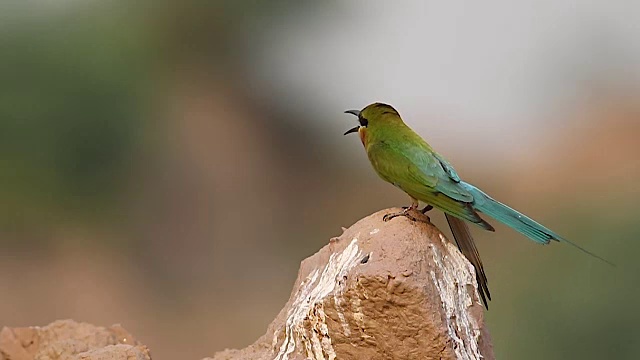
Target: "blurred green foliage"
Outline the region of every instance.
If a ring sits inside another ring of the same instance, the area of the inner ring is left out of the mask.
[[[639,283],[640,265],[635,259],[640,248],[636,239],[640,239],[640,225],[635,219],[640,210],[636,204],[606,203],[586,203],[581,207],[572,206],[573,212],[556,213],[556,217],[562,223],[576,225],[564,227],[575,230],[566,236],[590,249],[600,249],[599,254],[617,263],[615,269],[563,244],[552,244],[554,249],[532,249],[530,260],[517,269],[517,273],[502,271],[492,278],[502,298],[496,301],[499,309],[487,312],[488,322],[498,358],[538,359],[637,359],[638,353],[635,343],[638,333],[636,324],[640,321],[640,313],[635,307],[634,299],[640,298],[640,288]],[[596,207],[607,207],[618,210],[599,212]],[[626,248],[627,252],[619,253]]]
[[[151,69],[148,63],[150,42],[140,21],[125,11],[114,11],[107,17],[98,12],[79,9],[73,12],[47,17],[24,16],[22,20],[0,32],[0,108],[0,176],[3,180],[0,195],[3,200],[1,220],[8,229],[26,225],[22,221],[39,222],[59,221],[67,217],[95,218],[115,203],[118,188],[122,185],[134,155],[134,145],[138,142],[144,117],[145,94]]]

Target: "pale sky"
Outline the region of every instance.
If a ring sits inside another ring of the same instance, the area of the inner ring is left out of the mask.
[[[550,119],[556,118],[585,96],[588,79],[605,80],[638,89],[640,84],[640,1],[461,1],[340,1],[294,14],[283,22],[264,26],[255,39],[262,47],[256,54],[260,82],[273,96],[287,99],[294,108],[307,107],[327,118],[331,125],[313,125],[334,130],[347,127],[341,111],[348,108],[359,108],[373,101],[389,102],[399,110],[407,122],[426,138],[444,142],[448,139],[462,137],[489,151],[502,152],[523,142],[527,142],[549,130]]]

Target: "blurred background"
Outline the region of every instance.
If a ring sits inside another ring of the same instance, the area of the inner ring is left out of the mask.
[[[541,247],[499,224],[495,234],[474,228],[494,297],[487,315],[497,357],[503,359],[638,359],[640,283],[640,221],[640,1],[490,1],[486,2],[380,1],[135,1],[9,0],[0,4],[0,326],[44,325],[56,319],[70,318],[102,325],[120,323],[151,348],[155,359],[198,359],[228,347],[244,347],[259,337],[287,300],[300,263],[357,220],[377,210],[406,204],[406,196],[375,176],[357,138],[341,136],[356,120],[342,111],[380,101],[394,104],[408,123],[454,164],[462,177],[583,246],[619,265],[614,269],[563,244]],[[448,234],[442,215],[432,215],[436,224]]]

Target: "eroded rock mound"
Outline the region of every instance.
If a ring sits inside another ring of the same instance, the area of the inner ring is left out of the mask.
[[[494,359],[493,351],[485,325],[473,268],[453,244],[421,213],[413,214],[420,221],[412,221],[402,217],[383,223],[383,215],[400,209],[391,209],[378,212],[358,222],[302,263],[289,300],[261,338],[243,350],[223,350],[207,360],[327,360]],[[149,350],[134,339],[132,335],[118,325],[107,328],[66,320],[55,322],[45,327],[3,328],[0,332],[0,360],[151,360]]]
[[[303,261],[289,301],[269,327],[266,334],[252,345],[242,350],[229,350],[216,354],[214,360],[268,359],[283,360],[314,359],[367,359],[494,359],[489,336],[484,324],[483,309],[479,301],[473,268],[452,243],[421,214],[414,215],[423,221],[414,222],[402,217],[386,222],[382,221],[383,214],[399,209],[388,209],[374,214],[358,222],[315,254]]]
[[[60,320],[43,327],[34,327],[14,328],[4,327],[0,332],[0,360],[151,360],[149,350],[144,346],[138,343],[133,336],[119,325],[115,325],[109,328],[99,327],[85,323],[80,323],[70,320]]]

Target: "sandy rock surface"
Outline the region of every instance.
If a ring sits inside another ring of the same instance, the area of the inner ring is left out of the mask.
[[[0,360],[151,360],[149,351],[146,347],[138,343],[133,336],[119,325],[115,325],[108,328],[100,327],[85,323],[80,323],[70,320],[60,320],[43,327],[34,327],[14,328],[4,327],[0,332]]]
[[[490,338],[484,323],[483,310],[479,300],[473,267],[463,256],[424,215],[415,212],[416,222],[401,216],[385,223],[382,215],[401,209],[388,209],[371,215],[359,221],[302,263],[289,300],[268,328],[266,333],[253,344],[242,350],[224,350],[205,360],[328,360],[495,359]],[[43,327],[3,328],[0,332],[0,360],[151,360],[150,351],[119,325],[106,328],[64,319]]]
[[[265,335],[244,350],[227,350],[216,354],[212,360],[238,360],[361,359],[366,360],[389,359],[493,359],[494,355],[489,335],[485,326],[482,307],[479,301],[473,268],[452,243],[422,214],[413,214],[423,221],[412,221],[400,216],[388,222],[382,222],[383,214],[401,209],[388,209],[368,216],[344,231],[340,237],[334,238],[317,253],[303,261],[289,301],[270,325]]]

